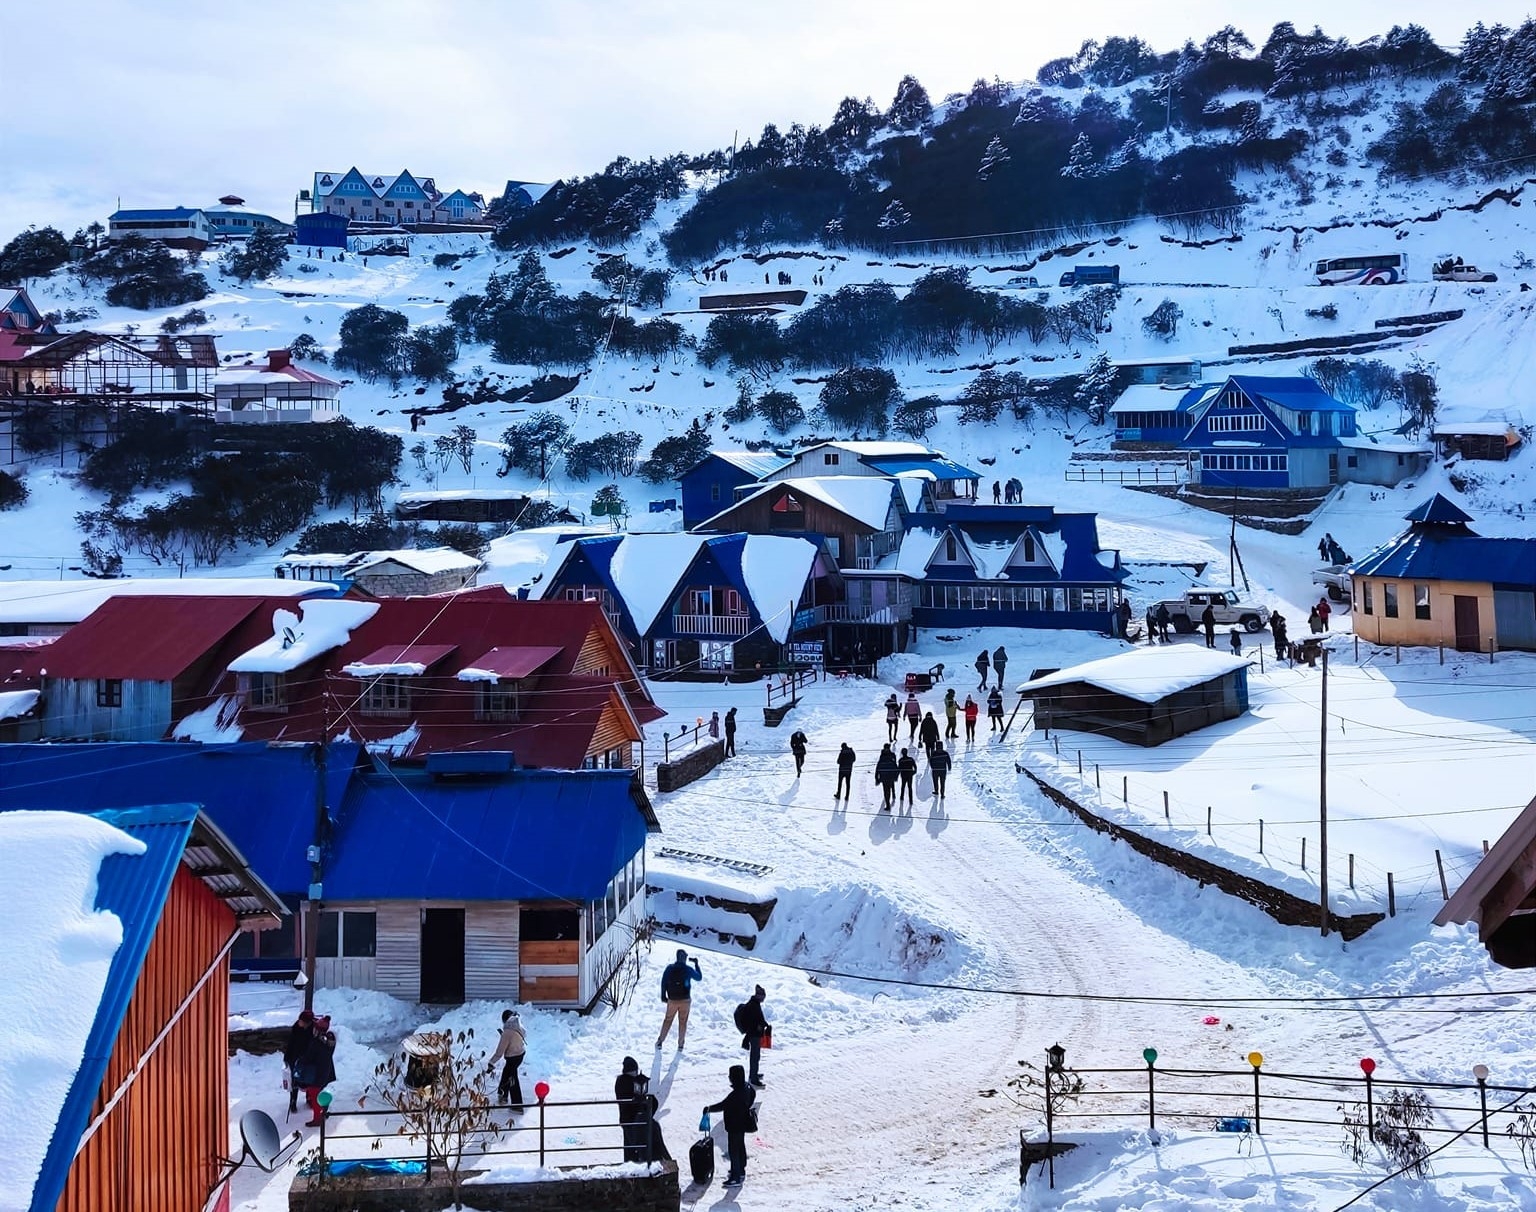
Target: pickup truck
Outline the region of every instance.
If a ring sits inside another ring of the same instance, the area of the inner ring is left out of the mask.
[[[1154,609],[1159,606],[1166,606],[1174,630],[1187,635],[1201,626],[1201,619],[1207,604],[1212,607],[1216,625],[1224,626],[1241,625],[1247,632],[1258,632],[1268,624],[1270,613],[1267,607],[1243,600],[1239,592],[1231,588],[1198,588],[1187,589],[1181,597],[1164,600],[1154,604]]]
[[[1432,269],[1432,278],[1436,281],[1467,282],[1481,283],[1498,281],[1497,275],[1491,272],[1482,271],[1475,266],[1451,262],[1436,262]]]
[[[1347,603],[1351,601],[1352,583],[1348,564],[1337,564],[1323,567],[1313,572],[1311,579],[1313,584],[1323,589],[1331,600],[1335,602]]]
[[[1009,288],[1020,289],[1029,289],[1038,288],[1039,284],[1036,277],[1027,275],[1015,275],[1007,280],[1006,284]]]

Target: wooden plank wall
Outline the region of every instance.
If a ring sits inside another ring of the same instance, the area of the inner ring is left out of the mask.
[[[219,1174],[218,1158],[229,1150],[227,1066],[228,959],[206,984],[75,1162],[58,1206],[59,1212],[98,1212],[133,1209],[137,1212],[200,1212]],[[177,873],[91,1114],[94,1120],[235,930],[235,916],[185,867]]]
[[[467,999],[505,999],[514,1001],[519,999],[519,962],[520,906],[516,903],[467,904],[465,930],[465,995]]]
[[[376,989],[408,1001],[416,1001],[420,994],[420,943],[421,923],[420,906],[416,903],[381,902],[376,905]]]

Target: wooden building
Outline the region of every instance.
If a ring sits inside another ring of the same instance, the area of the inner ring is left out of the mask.
[[[1435,925],[1477,923],[1480,938],[1496,962],[1508,968],[1536,968],[1536,798],[1532,799],[1457,889],[1434,919]]]
[[[1090,732],[1129,743],[1149,747],[1245,713],[1249,707],[1246,660],[1188,644],[1134,649],[1038,677],[1018,687],[1021,694],[1034,701],[1036,727]]]
[[[286,910],[212,821],[193,804],[100,811],[91,815],[123,839],[107,848],[95,873],[94,908],[119,920],[123,937],[111,957],[77,1070],[60,1107],[33,1192],[31,1212],[100,1212],[104,1209],[154,1209],[158,1212],[197,1212],[228,1207],[223,1182],[229,1144],[227,1008],[230,951],[242,931],[275,922]],[[58,1036],[58,1021],[7,1023],[17,1047],[31,1034]],[[35,828],[74,814],[24,811],[5,814]],[[47,1014],[50,989],[40,989],[36,998],[21,998],[20,1006]],[[38,939],[48,938],[48,923],[39,922]],[[32,1104],[21,1113],[39,1114],[44,1108]],[[39,864],[59,857],[42,852]]]
[[[1405,516],[1410,528],[1355,562],[1350,568],[1355,634],[1376,643],[1448,647],[1473,653],[1512,648],[1536,652],[1536,538],[1484,538],[1470,528],[1472,517],[1438,493]]]
[[[345,553],[288,554],[274,567],[275,576],[280,579],[327,581],[350,584],[375,597],[416,596],[449,592],[473,586],[484,562],[453,548],[441,547]]]
[[[1522,443],[1523,438],[1514,426],[1504,421],[1443,423],[1435,426],[1433,435],[1444,458],[1457,456],[1467,460],[1506,461]]]
[[[439,490],[416,490],[399,493],[393,510],[397,519],[412,521],[479,523],[515,522],[520,520],[528,505],[529,498],[525,492],[507,489],[443,489]]]

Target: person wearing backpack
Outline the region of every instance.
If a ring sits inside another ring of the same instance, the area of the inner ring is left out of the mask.
[[[952,764],[952,757],[940,742],[929,755],[930,772],[933,780],[935,799],[945,799],[945,785],[947,776]]]
[[[758,1130],[754,1105],[756,1098],[754,1089],[747,1081],[744,1067],[738,1064],[730,1066],[728,1073],[731,1089],[723,1100],[705,1107],[704,1112],[722,1112],[727,1141],[727,1147],[730,1169],[724,1185],[728,1187],[740,1186],[744,1182],[746,1161],[745,1134]]]
[[[954,739],[958,737],[957,719],[959,710],[955,689],[951,688],[946,693],[943,705],[946,721],[945,740]]]
[[[988,684],[990,660],[987,650],[983,649],[975,660],[975,666],[980,679],[978,690],[985,690]]]
[[[894,691],[885,701],[887,727],[888,731],[888,740],[894,743],[897,739],[897,734],[901,713],[901,706]]]
[[[790,747],[795,762],[797,780],[802,774],[807,748],[807,739],[803,731],[797,729],[790,737]]]
[[[856,758],[855,752],[845,741],[841,746],[836,762],[837,770],[837,780],[834,799],[840,798],[845,790],[851,802],[851,777]]]
[[[766,1085],[760,1074],[760,1057],[763,1040],[771,1029],[765,1018],[762,1007],[766,994],[762,986],[757,985],[751,998],[737,1006],[734,1013],[734,1024],[743,1035],[743,1046],[749,1053],[748,1079],[751,1085],[760,1088]]]
[[[900,781],[900,788],[898,798],[898,803],[904,801],[911,807],[914,802],[914,779],[917,772],[917,762],[909,753],[907,749],[903,748],[897,763],[898,776]]]
[[[679,948],[676,954],[676,960],[664,970],[661,983],[661,997],[666,1006],[664,1021],[655,1046],[658,1050],[663,1046],[675,1017],[678,1024],[678,1052],[684,1051],[686,1031],[691,1003],[691,985],[694,980],[702,980],[702,974],[697,960],[690,961],[686,950]]]

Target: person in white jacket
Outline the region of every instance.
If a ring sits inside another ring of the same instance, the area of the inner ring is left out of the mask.
[[[494,1068],[497,1061],[504,1061],[498,1087],[497,1096],[500,1103],[509,1104],[520,1110],[524,1104],[520,1082],[519,1069],[526,1053],[525,1032],[516,1011],[509,1009],[503,1012],[501,1030],[497,1046],[490,1058],[489,1067]]]

